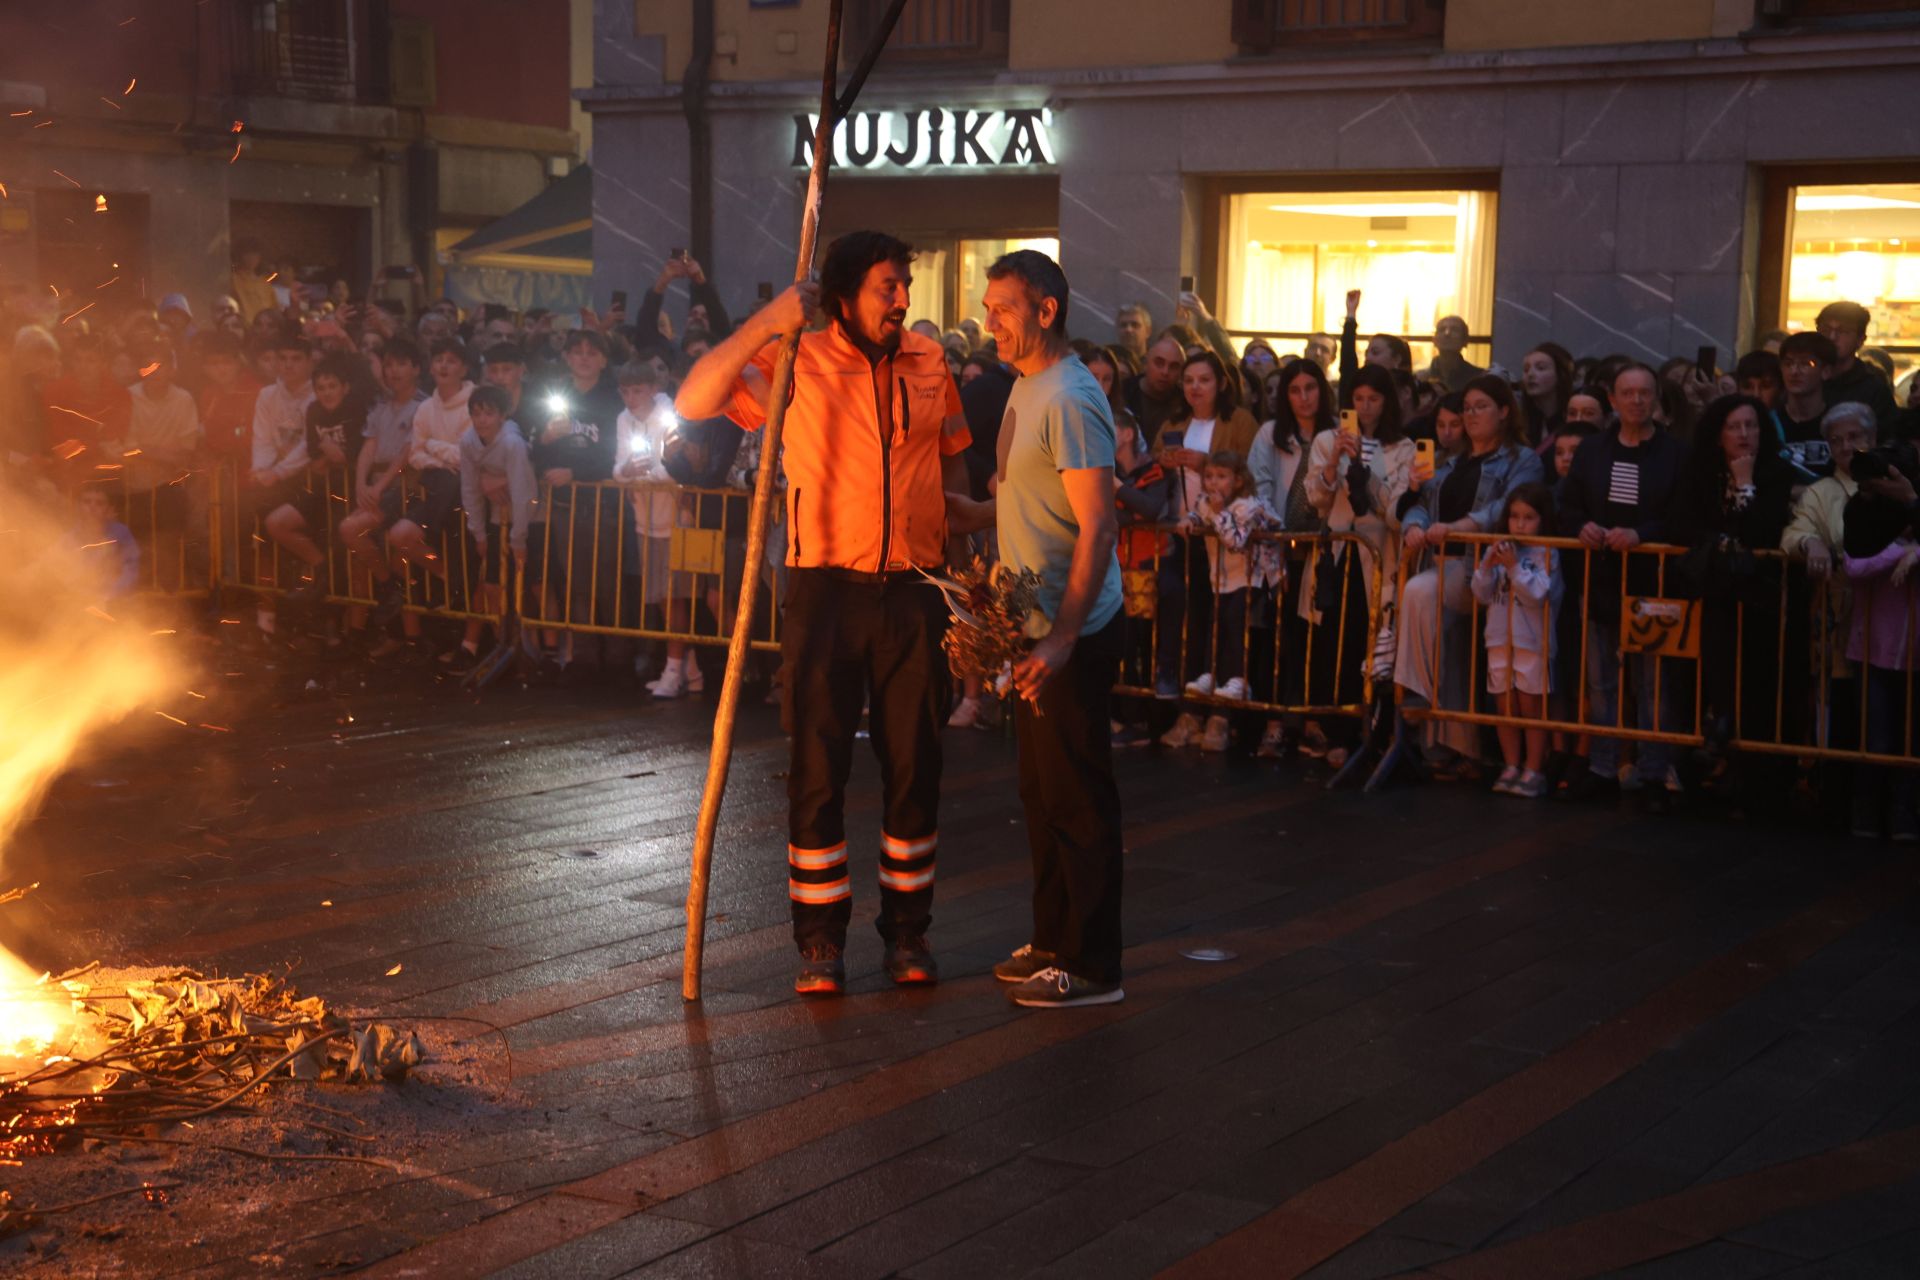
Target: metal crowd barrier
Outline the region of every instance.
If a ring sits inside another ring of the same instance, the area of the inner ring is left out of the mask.
[[[1236,625],[1219,626],[1226,557],[1207,555],[1206,546],[1218,535],[1186,524],[1125,525],[1122,539],[1155,539],[1148,562],[1123,569],[1127,591],[1127,642],[1118,694],[1153,697],[1158,684],[1172,683],[1180,699],[1220,710],[1249,709],[1276,715],[1362,715],[1372,699],[1374,678],[1373,654],[1380,624],[1384,562],[1375,543],[1356,533],[1258,533],[1249,538],[1249,549],[1262,545],[1280,548],[1283,581],[1276,587],[1248,588]],[[1250,689],[1245,700],[1185,693],[1185,684],[1203,671],[1220,679],[1222,665],[1237,665]],[[1234,644],[1243,657],[1240,663],[1222,664],[1222,658]],[[1177,619],[1163,619],[1162,608],[1170,603],[1180,610]]]
[[[1394,695],[1407,719],[1516,727],[1822,760],[1908,766],[1918,765],[1920,672],[1910,669],[1868,677],[1846,654],[1852,609],[1864,608],[1837,561],[1828,582],[1811,581],[1802,563],[1775,550],[1753,553],[1755,571],[1736,599],[1715,599],[1682,579],[1687,547],[1644,544],[1625,553],[1615,609],[1596,610],[1593,566],[1602,552],[1568,538],[1515,538],[1483,533],[1450,535],[1443,572],[1471,577],[1491,546],[1502,541],[1559,552],[1567,588],[1558,609],[1577,611],[1569,623],[1543,609],[1542,634],[1572,636],[1578,651],[1548,663],[1557,677],[1538,717],[1503,710],[1484,691],[1484,608],[1471,595],[1451,653],[1439,618],[1431,628],[1430,670],[1438,678],[1450,662],[1464,662],[1466,699],[1416,705],[1397,684]],[[1387,569],[1375,543],[1356,533],[1260,533],[1248,544],[1279,547],[1284,580],[1276,587],[1249,588],[1234,626],[1220,627],[1224,558],[1205,554],[1214,531],[1164,524],[1123,527],[1123,539],[1153,539],[1150,554],[1128,556],[1125,654],[1117,693],[1149,697],[1169,682],[1180,699],[1221,709],[1318,716],[1362,715],[1391,664],[1395,629],[1408,621],[1382,605]],[[524,626],[544,631],[724,645],[744,563],[748,493],[602,481],[541,488],[526,574],[513,574],[514,606]],[[274,597],[295,586],[305,569],[265,532],[263,505],[235,466],[193,469],[169,479],[99,468],[63,486],[71,493],[103,488],[141,547],[140,589],[184,596],[232,586]],[[427,616],[496,622],[501,615],[484,600],[485,572],[458,506],[430,548],[429,562],[404,575],[406,610]],[[319,573],[329,603],[372,606],[373,578],[338,539],[339,523],[353,508],[346,474],[309,471],[305,490],[325,527],[307,530],[324,557]],[[1597,618],[1608,616],[1609,647],[1618,651],[1611,725],[1595,719],[1588,678]],[[1189,678],[1220,670],[1230,641],[1237,641],[1251,695],[1243,701],[1185,693]],[[1898,704],[1897,750],[1871,750],[1866,729],[1876,712],[1875,687]],[[649,504],[663,493],[674,498],[673,531],[665,540],[647,538]],[[1399,556],[1393,599],[1401,603],[1431,552]],[[779,610],[762,610],[752,646],[777,651]],[[779,596],[778,530],[766,563],[753,567],[772,598]],[[1636,723],[1636,677],[1652,680],[1653,724]],[[1920,648],[1920,616],[1903,619],[1909,654]]]
[[[496,623],[500,611],[487,606],[482,588],[508,576],[513,588],[512,606],[525,627],[546,631],[725,646],[744,562],[749,494],[735,490],[683,488],[669,484],[574,483],[557,487],[541,485],[528,538],[526,571],[491,579],[468,530],[465,510],[456,505],[444,528],[431,530],[425,562],[402,575],[406,611],[425,616]],[[239,491],[218,513],[214,541],[240,554],[228,558],[226,584],[276,597],[293,588],[308,570],[264,529],[268,511],[229,474],[226,483]],[[306,530],[325,558],[317,571],[328,603],[367,607],[376,603],[373,575],[340,541],[339,523],[354,510],[347,474],[338,468],[306,475],[311,506],[325,512],[324,527]],[[673,532],[663,539],[648,538],[642,507],[657,494],[672,494],[676,508]],[[752,646],[778,651],[778,610],[761,610]],[[759,566],[766,590],[777,584],[777,565]],[[510,538],[510,525],[498,531],[503,541]],[[503,562],[511,548],[494,549]],[[391,559],[391,541],[382,544]]]
[[[1455,556],[1432,558],[1442,572],[1472,577],[1490,547],[1504,541],[1521,548],[1551,548],[1559,554],[1563,581],[1570,580],[1556,613],[1542,605],[1542,635],[1574,636],[1578,651],[1546,660],[1554,679],[1538,717],[1497,708],[1484,691],[1484,606],[1469,593],[1467,615],[1453,627],[1467,651],[1447,650],[1449,626],[1435,618],[1428,670],[1440,682],[1451,661],[1465,663],[1467,697],[1464,704],[1411,702],[1403,684],[1395,694],[1407,719],[1538,729],[1691,747],[1713,744],[1737,751],[1873,764],[1916,766],[1915,670],[1896,673],[1900,750],[1870,751],[1865,734],[1871,704],[1869,682],[1847,656],[1848,594],[1825,583],[1815,591],[1801,563],[1776,550],[1751,553],[1738,588],[1717,592],[1691,580],[1681,568],[1694,549],[1649,543],[1619,554],[1591,548],[1574,539],[1455,533],[1447,541]],[[1590,675],[1597,624],[1605,628],[1615,655],[1612,724],[1594,720]],[[1623,556],[1616,609],[1596,610],[1593,564],[1600,556]],[[1404,609],[1415,566],[1432,552],[1402,555],[1397,596]],[[1636,679],[1650,679],[1651,724],[1636,723]],[[1904,618],[1909,654],[1920,639],[1920,618]],[[1832,574],[1846,581],[1837,560]],[[1510,595],[1503,608],[1520,609]],[[1444,611],[1444,591],[1433,606]]]
[[[218,471],[210,469],[147,469],[135,461],[119,464],[91,464],[82,473],[56,471],[50,479],[77,508],[82,494],[105,493],[113,513],[111,518],[127,526],[139,551],[137,592],[182,596],[204,596],[212,589],[217,577],[210,555],[210,530],[218,526],[219,514]]]

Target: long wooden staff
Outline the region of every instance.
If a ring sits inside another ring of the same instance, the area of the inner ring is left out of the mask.
[[[773,369],[755,488],[750,511],[745,565],[716,716],[709,765],[698,815],[686,911],[686,931],[683,961],[683,999],[700,1000],[705,928],[713,847],[730,767],[734,730],[755,608],[760,567],[765,549],[799,333],[783,337]],[[830,0],[821,99],[795,271],[796,285],[811,277],[836,122],[847,113],[891,32],[907,0],[892,0],[849,82],[845,95],[835,98],[840,46],[842,0]]]

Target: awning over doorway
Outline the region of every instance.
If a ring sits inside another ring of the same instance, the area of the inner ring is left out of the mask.
[[[527,202],[465,238],[449,250],[445,273],[447,294],[464,308],[495,302],[523,312],[534,307],[571,311],[587,304],[592,274],[592,166],[581,165]]]

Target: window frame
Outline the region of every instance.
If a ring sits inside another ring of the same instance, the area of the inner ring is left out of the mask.
[[[1445,26],[1445,0],[1233,0],[1231,11],[1231,37],[1245,54],[1258,55],[1303,47],[1338,48],[1384,44],[1404,45],[1441,42]],[[1311,7],[1346,9],[1356,4],[1365,9],[1377,10],[1393,4],[1405,8],[1406,20],[1389,24],[1377,21],[1331,26],[1304,26],[1286,23],[1286,11]]]
[[[1755,276],[1754,337],[1774,329],[1785,329],[1792,248],[1788,233],[1792,190],[1805,186],[1892,184],[1920,184],[1920,160],[1900,161],[1765,166],[1762,172],[1758,245]],[[1904,349],[1908,344],[1894,344]]]
[[[1500,192],[1500,170],[1468,170],[1355,171],[1334,173],[1292,173],[1276,175],[1230,175],[1202,178],[1200,192],[1202,210],[1196,276],[1203,298],[1217,317],[1229,314],[1225,252],[1231,197],[1252,194],[1340,194],[1395,190],[1440,190]],[[1492,319],[1489,315],[1487,332],[1470,332],[1469,344],[1493,343]],[[1412,342],[1429,342],[1432,334],[1400,335]],[[1496,237],[1494,257],[1497,282],[1499,247]]]

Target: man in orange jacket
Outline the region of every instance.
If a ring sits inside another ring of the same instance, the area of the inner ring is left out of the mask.
[[[931,921],[941,763],[940,730],[949,711],[950,681],[940,644],[948,617],[943,598],[919,573],[947,561],[946,492],[968,492],[962,453],[971,442],[956,388],[940,345],[906,329],[913,248],[882,232],[860,231],[839,238],[827,249],[819,284],[796,285],[769,303],[691,369],[675,402],[680,417],[693,420],[724,413],[749,431],[764,423],[778,338],[827,318],[826,326],[801,334],[784,434],[789,575],[781,635],[791,718],[789,881],[795,936],[803,960],[794,988],[801,994],[838,994],[844,987],[843,951],[852,908],[844,824],[844,793],[863,705],[870,705],[870,738],[879,761],[884,796],[878,925],[891,978],[901,985],[934,983],[938,969],[924,937]]]

